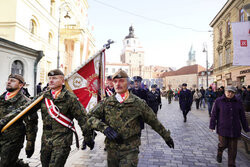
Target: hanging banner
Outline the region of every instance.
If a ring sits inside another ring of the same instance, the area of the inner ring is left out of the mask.
[[[233,43],[233,65],[236,66],[250,66],[250,21],[246,22],[241,22],[231,23],[232,25]]]

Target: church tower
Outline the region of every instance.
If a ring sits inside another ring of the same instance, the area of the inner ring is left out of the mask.
[[[195,51],[193,50],[193,46],[191,46],[188,56],[187,66],[188,64],[188,66],[196,64],[195,55]]]
[[[129,64],[131,69],[130,70],[130,75],[131,77],[137,75],[142,75],[142,71],[144,66],[144,50],[139,40],[135,35],[133,26],[131,25],[129,28],[129,34],[124,38],[123,43],[123,49],[121,55],[121,62],[124,63]]]

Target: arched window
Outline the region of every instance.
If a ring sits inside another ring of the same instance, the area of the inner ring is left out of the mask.
[[[51,32],[49,32],[48,39],[48,43],[51,44],[53,40],[53,36]]]
[[[54,15],[55,1],[56,0],[51,0],[50,3],[50,15],[53,16]]]
[[[230,33],[230,21],[228,21],[227,24],[227,35],[231,34]]]
[[[240,22],[244,22],[244,16],[245,18],[244,14],[244,10],[242,9],[240,9],[239,14],[239,20]]]
[[[30,31],[32,34],[36,34],[37,32],[37,25],[34,19],[31,19],[30,22]]]
[[[11,74],[18,74],[23,76],[24,72],[24,68],[23,63],[19,60],[15,60],[12,64],[11,70]]]

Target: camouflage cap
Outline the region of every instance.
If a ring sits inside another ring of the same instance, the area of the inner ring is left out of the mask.
[[[8,78],[14,78],[18,80],[22,83],[24,84],[25,82],[23,76],[22,76],[18,74],[10,74]]]
[[[58,69],[53,69],[55,70],[51,70],[48,74],[48,76],[52,76],[59,75],[65,76],[64,75],[62,71]]]
[[[128,78],[128,77],[127,73],[123,70],[122,71],[121,69],[117,71],[112,77],[112,79],[119,78]]]

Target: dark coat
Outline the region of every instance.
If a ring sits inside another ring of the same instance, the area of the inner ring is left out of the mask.
[[[206,97],[208,102],[214,102],[215,98],[216,98],[216,94],[211,90],[212,91],[207,90],[205,96]]]
[[[147,94],[146,90],[141,88],[137,89],[133,88],[131,91],[132,93],[142,99],[144,99],[147,103]]]
[[[147,94],[147,100],[148,100],[147,102],[150,108],[151,108],[156,114],[158,110],[158,106],[161,104],[161,100],[160,93],[157,91],[154,92],[154,93],[151,91],[150,90]]]
[[[185,90],[187,91],[182,90],[180,91],[179,100],[180,107],[182,111],[185,110],[186,110],[190,111],[191,109],[192,101],[193,99],[191,91],[188,89]]]
[[[245,109],[247,112],[250,112],[250,91],[246,91],[245,96],[243,102]]]
[[[226,96],[224,95],[218,98],[217,98],[215,102],[212,110],[212,114],[209,128],[212,129],[217,129],[217,133],[221,136],[230,137],[240,137],[241,135],[241,127],[243,128],[245,132],[249,132],[249,129],[247,121],[246,122],[245,112],[243,108],[241,100],[235,97],[235,96],[231,99],[226,98]]]

